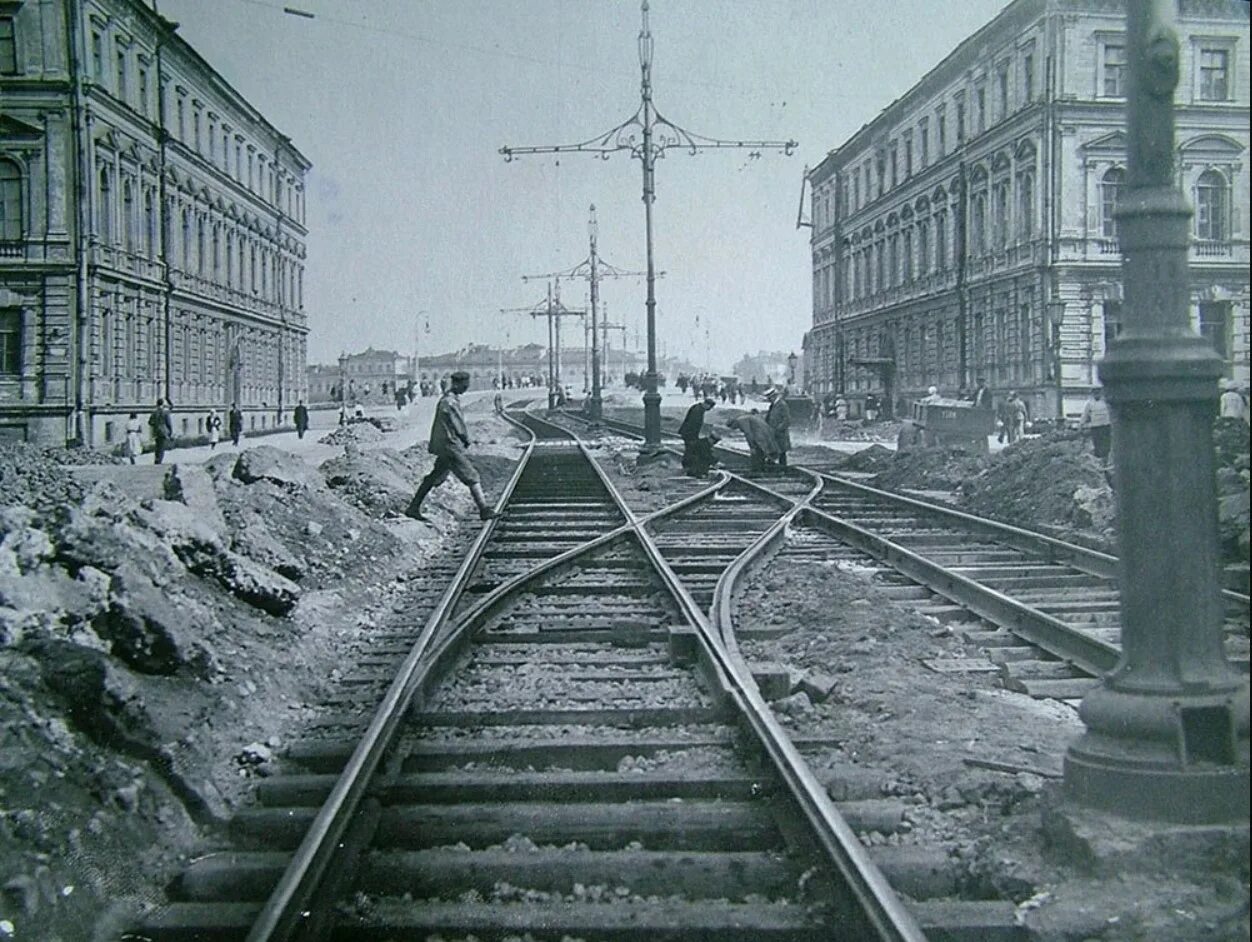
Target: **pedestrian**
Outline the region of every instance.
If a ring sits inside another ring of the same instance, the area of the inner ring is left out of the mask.
[[[767,412],[765,421],[773,432],[778,451],[777,463],[781,467],[787,467],[787,452],[791,449],[790,428],[790,410],[786,401],[787,393],[785,387],[781,390],[776,387],[771,387],[765,394],[770,400],[770,406]]]
[[[138,457],[142,454],[143,446],[143,423],[136,412],[131,412],[126,423],[126,451],[130,464],[136,464]]]
[[[1027,412],[1024,401],[1020,399],[1015,391],[1010,391],[1005,404],[1006,423],[1005,423],[1007,442],[1011,444],[1017,441],[1023,433]]]
[[[154,463],[158,465],[162,464],[165,453],[173,438],[173,430],[172,419],[165,399],[158,398],[154,411],[150,414],[148,422],[154,441]]]
[[[921,401],[921,402],[929,404],[938,402],[942,398],[937,387],[932,385],[928,387],[927,394]]]
[[[778,459],[778,446],[773,432],[765,419],[754,410],[750,413],[739,416],[730,420],[726,425],[741,432],[744,436],[751,454],[751,467],[753,471],[762,471]]]
[[[470,378],[468,372],[456,371],[451,376],[450,386],[437,403],[433,421],[428,449],[436,458],[433,468],[422,480],[404,515],[419,521],[428,520],[421,512],[421,504],[430,491],[444,482],[450,473],[468,487],[479,512],[480,519],[486,521],[494,518],[497,514],[485,497],[478,472],[470,460],[467,449],[471,445],[459,397],[468,389]]]
[[[985,410],[993,410],[993,405],[992,396],[984,377],[977,377],[977,384],[972,397],[974,408]]]
[[[849,403],[841,392],[836,398],[834,406],[836,421],[847,421],[849,414]]]
[[[879,400],[875,394],[869,393],[865,399],[865,421],[870,424],[877,419],[879,407]]]
[[[301,398],[295,408],[293,414],[294,423],[299,439],[302,439],[309,426],[309,410]]]
[[[205,420],[205,425],[211,451],[215,449],[217,444],[219,443],[222,424],[221,419],[215,408],[210,408]]]
[[[233,446],[238,447],[243,430],[243,416],[236,403],[232,403],[228,415],[228,430]]]
[[[681,467],[692,477],[704,477],[712,463],[711,441],[702,435],[706,413],[713,409],[717,403],[710,396],[690,406],[678,430],[678,434],[685,444]]]
[[[497,392],[493,398],[493,404],[496,414],[503,414],[504,411],[503,398],[501,393]]]
[[[1111,446],[1111,417],[1108,403],[1103,398],[1102,386],[1095,386],[1084,406],[1080,421],[1080,427],[1089,431],[1095,456],[1102,464],[1106,466]]]
[[[1223,379],[1220,385],[1222,390],[1219,402],[1219,416],[1225,418],[1235,418],[1245,422],[1249,422],[1248,405],[1235,382],[1229,379]]]

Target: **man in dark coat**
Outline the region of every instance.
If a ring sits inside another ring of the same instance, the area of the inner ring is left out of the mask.
[[[787,467],[787,460],[786,453],[791,449],[789,407],[786,401],[786,391],[774,387],[765,392],[771,403],[765,421],[773,432],[778,450],[778,466]]]
[[[716,404],[714,399],[706,397],[689,408],[678,430],[678,434],[684,443],[682,466],[689,475],[702,478],[708,471],[712,463],[712,442],[708,437],[702,436],[705,416]]]
[[[243,416],[236,403],[232,403],[228,416],[228,430],[233,445],[237,447],[243,430]]]
[[[293,415],[295,427],[297,431],[298,438],[302,439],[309,426],[309,413],[307,407],[301,399],[295,408]]]
[[[166,400],[159,398],[156,403],[156,407],[149,417],[148,422],[154,442],[155,464],[162,464],[165,453],[173,438],[173,429],[172,420]]]
[[[991,392],[986,384],[985,378],[977,377],[977,385],[972,398],[973,404],[975,408],[989,411],[993,411],[993,400]]]
[[[470,460],[467,452],[470,441],[460,402],[460,395],[468,389],[470,376],[462,370],[452,373],[450,387],[440,399],[436,407],[428,449],[436,458],[434,467],[422,480],[405,513],[408,517],[421,521],[428,520],[421,512],[421,504],[429,492],[446,480],[450,473],[469,488],[482,520],[489,520],[498,515],[485,497],[478,472]]]
[[[727,425],[743,433],[750,450],[752,462],[751,466],[754,471],[764,470],[768,465],[777,459],[779,452],[774,434],[765,420],[755,410],[751,413],[739,416],[729,421]]]

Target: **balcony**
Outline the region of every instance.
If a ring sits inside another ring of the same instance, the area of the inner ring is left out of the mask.
[[[1201,240],[1192,241],[1192,258],[1235,259],[1234,245],[1231,241]]]
[[[24,257],[24,243],[20,242],[0,242],[0,258],[20,259]]]

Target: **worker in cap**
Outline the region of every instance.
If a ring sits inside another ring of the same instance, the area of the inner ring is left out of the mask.
[[[684,442],[684,450],[681,467],[692,477],[705,477],[713,462],[712,439],[705,429],[705,415],[716,406],[716,401],[709,395],[702,400],[694,403],[688,410],[678,429],[678,434]]]
[[[480,520],[490,520],[497,514],[484,495],[479,474],[467,455],[470,442],[459,396],[468,389],[470,377],[464,370],[451,373],[449,387],[437,402],[428,449],[436,458],[433,468],[423,479],[405,512],[406,516],[421,521],[428,520],[421,512],[421,504],[429,492],[444,482],[450,473],[468,487],[479,512]]]

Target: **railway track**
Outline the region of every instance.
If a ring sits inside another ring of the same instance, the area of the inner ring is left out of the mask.
[[[964,909],[958,900],[904,907],[853,832],[875,829],[885,809],[871,800],[834,807],[762,700],[755,685],[705,616],[725,572],[797,505],[777,492],[724,478],[668,510],[637,519],[575,442],[534,419],[524,420],[537,435],[505,492],[501,516],[480,531],[462,565],[420,629],[364,731],[346,721],[321,723],[257,791],[258,804],[232,821],[230,847],[195,861],[175,883],[170,904],[148,914],[129,939],[285,939],[504,938],[529,932],[535,939],[923,939],[922,927],[984,931],[985,908]],[[709,553],[690,553],[695,534],[726,535]],[[676,565],[693,581],[699,602],[684,587]]]
[[[784,472],[750,472],[746,454],[719,446],[718,459],[744,478],[768,485],[800,502],[797,492],[818,482],[793,524],[813,531],[804,537],[804,554],[820,553],[870,570],[889,583],[897,599],[909,600],[918,611],[942,620],[981,623],[963,631],[965,639],[985,650],[990,661],[998,665],[1005,686],[1041,698],[1053,698],[1076,704],[1098,680],[1115,666],[1120,653],[1120,605],[1115,558],[1046,535],[957,511],[931,502],[870,487],[826,471],[791,468]],[[1247,671],[1249,599],[1247,595],[1225,590],[1227,657]],[[640,437],[641,428],[610,419],[603,424],[619,433]],[[787,535],[780,532],[770,543],[772,553],[786,548]]]

